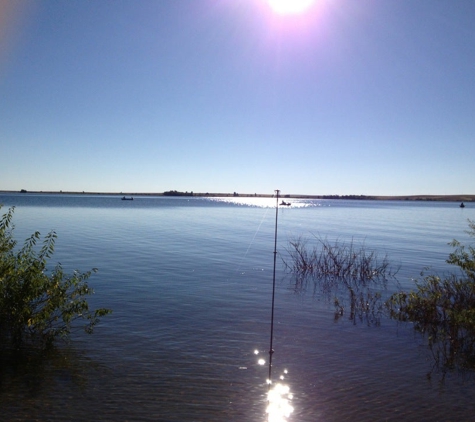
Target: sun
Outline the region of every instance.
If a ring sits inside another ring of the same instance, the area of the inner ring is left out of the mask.
[[[303,13],[313,4],[315,0],[267,0],[269,5],[273,10],[276,13],[284,15],[293,14],[298,14]]]

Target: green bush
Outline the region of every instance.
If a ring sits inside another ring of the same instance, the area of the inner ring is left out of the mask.
[[[456,274],[449,274],[442,278],[437,275],[424,275],[421,281],[415,281],[416,289],[408,292],[403,291],[393,294],[386,303],[390,316],[394,319],[413,323],[416,330],[427,336],[431,348],[438,363],[447,368],[457,367],[462,368],[475,369],[475,248],[471,246],[466,247],[454,239],[449,244],[456,249],[448,257],[447,263],[457,266],[459,270]],[[475,239],[475,222],[468,221],[470,229],[466,232]]]
[[[75,329],[82,325],[78,323],[83,320],[83,327],[87,333],[91,333],[101,317],[109,314],[111,310],[102,308],[93,311],[89,309],[86,296],[94,293],[86,281],[96,269],[84,273],[76,271],[71,275],[65,274],[60,263],[50,271],[46,263],[53,254],[57,234],[53,231],[44,237],[41,247],[37,248],[37,243],[40,239],[40,233],[36,232],[27,240],[21,248],[17,248],[17,243],[13,236],[12,220],[14,211],[14,206],[0,219],[0,345],[10,344],[19,345],[26,342],[37,342],[41,344],[48,344],[58,337],[66,338]]]

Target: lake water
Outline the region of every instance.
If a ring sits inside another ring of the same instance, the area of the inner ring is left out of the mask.
[[[79,334],[58,355],[35,362],[33,357],[17,365],[4,356],[0,368],[0,420],[17,421],[265,421],[268,367],[257,364],[258,358],[268,359],[271,307],[275,216],[275,199],[245,198],[193,198],[137,197],[132,201],[122,201],[116,196],[0,194],[3,210],[15,204],[15,237],[21,241],[37,229],[44,235],[53,229],[59,234],[52,263],[60,262],[66,270],[99,268],[89,281],[96,294],[89,299],[92,306],[113,308],[113,314],[104,318],[91,336]],[[444,262],[451,248],[446,244],[454,238],[467,243],[467,219],[475,220],[475,205],[460,209],[456,203],[434,202],[313,200],[291,200],[292,207],[279,208],[273,367],[274,384],[282,372],[289,370],[284,381],[293,393],[291,421],[472,421],[475,413],[475,383],[473,377],[452,372],[445,376],[432,370],[434,362],[423,340],[409,327],[383,318],[379,327],[351,323],[346,317],[334,322],[334,311],[324,298],[293,291],[281,260],[290,241],[300,236],[354,241],[387,256],[398,270],[397,280],[403,288],[410,288],[423,267],[430,266],[435,272],[448,269]]]

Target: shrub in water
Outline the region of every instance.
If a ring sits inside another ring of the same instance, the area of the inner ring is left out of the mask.
[[[45,236],[38,252],[36,246],[41,234],[36,231],[19,249],[13,237],[13,229],[12,220],[14,208],[10,208],[0,221],[0,344],[5,345],[10,344],[19,345],[28,341],[36,341],[42,344],[51,343],[55,338],[68,336],[80,320],[86,322],[83,326],[87,333],[91,333],[101,317],[111,312],[109,309],[90,310],[85,296],[94,293],[86,281],[95,270],[85,272],[76,271],[71,275],[66,275],[59,263],[50,273],[47,267],[47,261],[52,256],[57,235],[54,231]]]
[[[314,294],[317,290],[324,294],[334,296],[335,318],[339,319],[348,308],[348,318],[355,323],[359,320],[378,325],[383,308],[383,304],[381,291],[385,289],[388,279],[394,279],[397,272],[392,270],[387,256],[380,258],[376,251],[368,250],[363,243],[357,246],[352,242],[348,243],[337,241],[332,243],[326,239],[316,238],[317,243],[309,247],[307,239],[300,237],[290,241],[287,249],[288,259],[283,258],[285,267],[293,276],[294,290],[301,292],[307,289],[309,280],[313,281]]]
[[[438,365],[447,368],[456,368],[475,369],[475,248],[471,246],[466,247],[454,239],[449,244],[456,249],[448,256],[447,263],[457,266],[460,271],[456,274],[449,274],[442,278],[436,275],[424,275],[421,281],[416,281],[416,289],[409,292],[404,291],[393,294],[386,304],[391,317],[397,320],[412,322],[416,330],[427,336],[431,349]],[[475,222],[468,221],[470,229],[466,232],[475,239]]]

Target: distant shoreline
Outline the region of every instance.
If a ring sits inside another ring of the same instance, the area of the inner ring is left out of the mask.
[[[99,195],[122,196],[148,196],[159,197],[163,196],[198,197],[245,197],[272,198],[274,194],[242,193],[229,193],[209,192],[203,193],[170,191],[158,193],[130,192],[89,192],[85,191],[81,192],[71,191],[29,191],[23,190],[19,191],[5,190],[0,190],[0,194],[10,194],[14,193],[33,194],[81,195]],[[371,195],[317,195],[295,194],[281,194],[281,198],[306,199],[331,199],[354,200],[393,200],[416,201],[435,201],[458,202],[475,202],[475,195],[467,194],[445,195],[401,195],[397,196]]]

